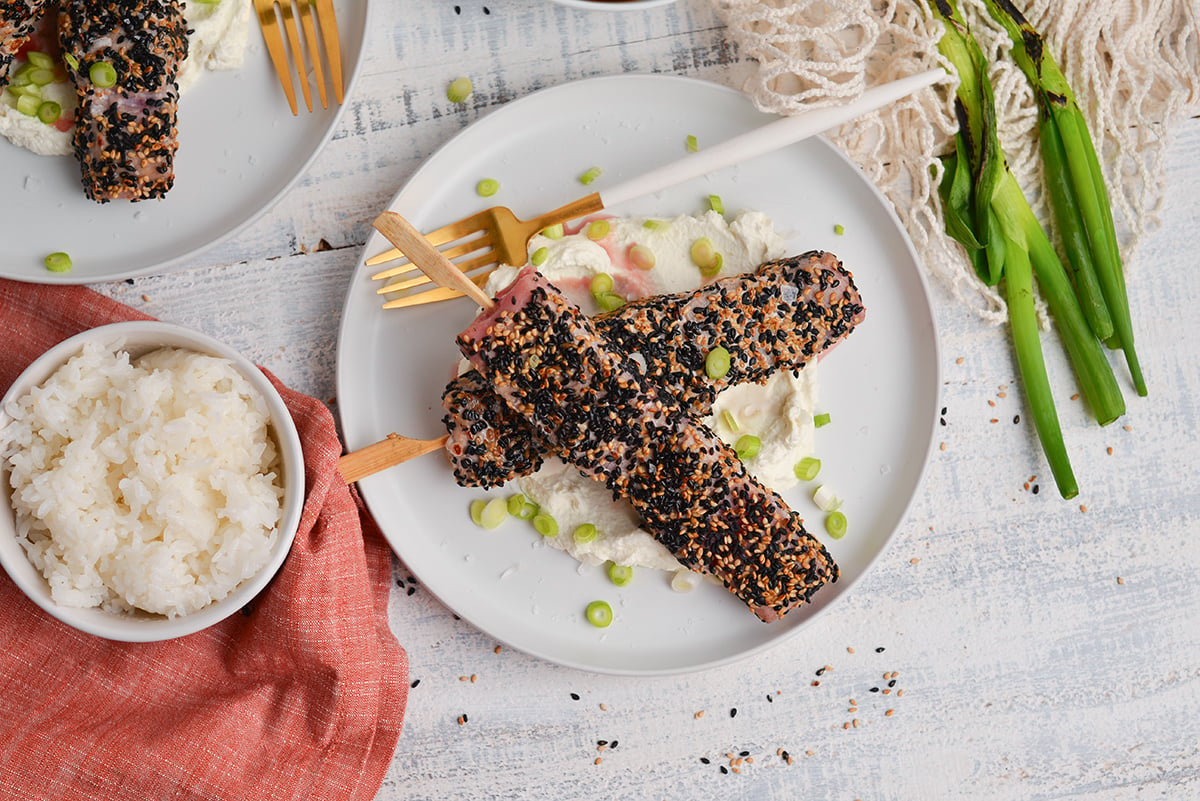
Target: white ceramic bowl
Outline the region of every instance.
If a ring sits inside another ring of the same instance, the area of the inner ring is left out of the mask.
[[[626,11],[643,10],[668,5],[677,1],[675,0],[625,0],[621,2],[616,2],[600,0],[552,0],[561,5],[578,9],[609,11]]]
[[[173,618],[145,613],[119,614],[96,608],[71,608],[54,603],[46,580],[26,556],[17,540],[7,468],[2,471],[4,504],[0,512],[0,564],[22,591],[48,614],[79,630],[108,639],[130,642],[146,642],[170,639],[197,632],[239,611],[265,587],[279,569],[291,548],[300,520],[305,490],[304,461],[298,433],[284,402],[264,374],[254,364],[229,347],[205,335],[177,325],[154,321],[134,321],[98,327],[81,333],[53,347],[29,366],[16,380],[0,404],[0,426],[8,420],[2,409],[40,384],[90,340],[107,344],[122,340],[124,349],[134,358],[159,347],[179,347],[230,360],[266,400],[270,411],[271,427],[281,454],[285,493],[279,535],[266,565],[257,575],[242,582],[230,595],[190,614]]]

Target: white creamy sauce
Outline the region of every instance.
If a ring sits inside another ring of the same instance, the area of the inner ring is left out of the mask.
[[[251,3],[237,0],[222,0],[214,3],[186,2],[185,15],[192,33],[189,37],[189,55],[180,68],[178,79],[181,92],[186,92],[206,70],[236,70],[243,64],[252,16]],[[73,152],[73,128],[62,130],[16,110],[17,97],[6,87],[0,93],[0,135],[13,144],[38,154],[50,156],[69,155]],[[48,84],[43,87],[43,99],[56,101],[62,108],[63,118],[73,117],[77,104],[74,87],[69,81]],[[23,62],[13,64],[14,71]]]
[[[537,269],[589,314],[599,310],[589,291],[592,278],[602,272],[613,276],[615,291],[628,298],[692,290],[701,285],[702,277],[688,254],[693,241],[707,236],[725,260],[719,277],[756,270],[762,263],[785,255],[785,244],[768,217],[757,211],[740,211],[728,220],[711,210],[703,215],[658,220],[656,228],[645,227],[646,218],[608,219],[612,232],[597,243],[582,233],[568,234],[558,240],[536,235],[529,245],[531,253],[546,247],[547,259]],[[567,552],[584,564],[600,565],[610,561],[622,565],[672,571],[683,569],[669,551],[639,526],[638,516],[626,502],[616,501],[602,484],[581,475],[574,467],[552,458],[536,474],[518,479],[518,489],[556,519],[560,533],[544,542]],[[745,462],[751,475],[778,492],[797,484],[793,466],[813,451],[813,415],[817,400],[816,362],[812,362],[795,377],[789,370],[777,373],[763,385],[747,384],[728,388],[719,395],[705,424],[731,446],[740,436],[751,434],[761,438],[760,452]],[[638,243],[655,253],[655,265],[647,271],[630,264],[628,249]],[[510,282],[518,271],[504,266],[492,274],[485,289],[491,295]],[[596,525],[599,535],[589,543],[577,543],[571,533],[583,523]],[[682,581],[671,585],[683,591]]]

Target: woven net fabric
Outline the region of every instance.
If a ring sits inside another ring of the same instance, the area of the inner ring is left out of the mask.
[[[1165,193],[1165,156],[1174,123],[1200,112],[1200,6],[1193,0],[1016,0],[1016,4],[1043,36],[1078,97],[1103,165],[1127,270],[1140,240],[1159,224]],[[841,103],[860,94],[866,87],[941,65],[954,72],[936,49],[943,28],[923,0],[713,0],[749,71],[742,87],[761,111],[790,115],[804,108]],[[1007,318],[1002,296],[977,278],[959,245],[944,234],[937,186],[943,171],[938,157],[951,151],[957,126],[952,111],[954,77],[945,84],[920,93],[826,135],[849,155],[890,200],[932,276],[985,319],[998,324]],[[982,0],[959,0],[959,7],[988,58],[996,96],[1000,138],[1013,172],[1040,218],[1047,220],[1036,132],[1037,111],[1031,86],[1007,55],[1012,46],[1005,31],[991,19]]]

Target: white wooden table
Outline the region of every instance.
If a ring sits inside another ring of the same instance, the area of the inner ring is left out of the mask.
[[[671,678],[635,679],[585,674],[502,648],[418,588],[393,591],[393,627],[410,656],[413,683],[403,735],[379,799],[723,798],[788,799],[1188,799],[1200,796],[1200,452],[1196,431],[1200,409],[1200,118],[1177,127],[1169,161],[1169,203],[1160,229],[1129,264],[1137,336],[1152,395],[1130,401],[1127,428],[1090,426],[1078,408],[1063,413],[1083,493],[1065,503],[1042,478],[1040,495],[1023,486],[1028,476],[1048,473],[1026,418],[1005,331],[984,326],[936,285],[932,293],[943,349],[945,428],[923,487],[892,547],[851,596],[783,646],[728,667]],[[300,183],[253,227],[180,271],[96,288],[152,315],[201,329],[230,343],[298,389],[335,404],[335,354],[342,298],[372,220],[419,164],[453,133],[507,100],[568,80],[627,71],[681,73],[734,85],[741,68],[707,0],[682,0],[675,6],[638,13],[590,13],[561,8],[545,0],[375,1],[364,68],[336,134]],[[474,77],[477,94],[467,106],[447,111],[445,85],[460,74]]]

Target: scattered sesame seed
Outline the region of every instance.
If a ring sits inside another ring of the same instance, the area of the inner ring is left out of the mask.
[[[859,727],[860,723],[859,719],[855,718],[852,722],[852,726],[855,728]]]
[[[1124,431],[1131,432],[1132,430],[1132,426],[1127,424],[1122,426]]]
[[[939,448],[942,452],[947,450],[947,446],[945,442],[944,441],[939,444]]]
[[[876,647],[875,652],[877,653],[881,653],[885,651],[885,647],[881,646],[880,647]]]
[[[700,757],[699,760],[702,764],[710,764],[710,760],[706,757]]]
[[[843,729],[847,730],[851,727],[851,723],[847,720],[843,725]]]
[[[476,674],[471,674],[470,678],[470,682],[472,683],[476,683],[478,679],[478,675]]]
[[[1080,504],[1079,508],[1081,512],[1086,513],[1088,510],[1086,505],[1082,504]]]
[[[899,689],[896,693],[897,697],[903,696],[904,695],[904,691],[903,689]]]
[[[732,718],[736,717],[738,711],[736,707],[730,709],[729,714],[730,718]]]
[[[989,399],[988,398],[987,402],[989,406],[994,407],[996,406],[996,404],[993,400]]]
[[[500,645],[496,645],[494,649],[494,653],[499,655],[502,651],[502,646]]]
[[[414,688],[414,689],[420,684],[421,680],[421,679],[417,678],[412,681],[410,685],[410,688]]]
[[[603,761],[601,757],[596,757],[594,761],[594,765],[600,765]]]
[[[1001,390],[1001,391],[997,393],[997,397],[1002,398],[1002,399],[1007,397],[1007,393],[1005,391]]]
[[[466,724],[468,721],[468,717],[466,713],[464,713],[458,717],[457,721],[459,726]]]
[[[893,709],[889,709],[885,711],[885,717],[889,717],[893,716],[895,710]]]
[[[459,677],[459,682],[464,682],[468,681],[469,677],[465,675],[463,675]]]
[[[579,701],[580,699],[580,695],[574,692],[570,692],[570,698],[575,701]]]
[[[852,647],[847,647],[847,653],[854,654],[856,650]]]
[[[965,359],[961,356],[956,359],[955,363],[960,365],[964,363]]]
[[[1118,585],[1124,585],[1125,583],[1124,579],[1121,577],[1117,577],[1116,581]]]
[[[1106,447],[1106,451],[1107,455],[1113,455],[1114,450],[1112,446]]]
[[[919,563],[920,559],[918,557],[914,557],[909,560],[909,564],[915,565]]]
[[[719,767],[721,773],[724,774],[728,774],[729,770],[724,766],[723,765]]]
[[[702,718],[705,714],[704,710],[696,711],[693,715],[694,719],[698,719]]]
[[[150,301],[150,297],[144,293],[141,297],[141,298],[143,302],[148,302]]]
[[[988,421],[993,424],[994,424],[999,422],[1000,421],[996,418],[992,418]]]
[[[1070,396],[1070,400],[1074,401],[1080,399],[1080,394],[1076,393]]]
[[[600,703],[598,708],[602,711],[608,711],[608,705],[604,703]]]

